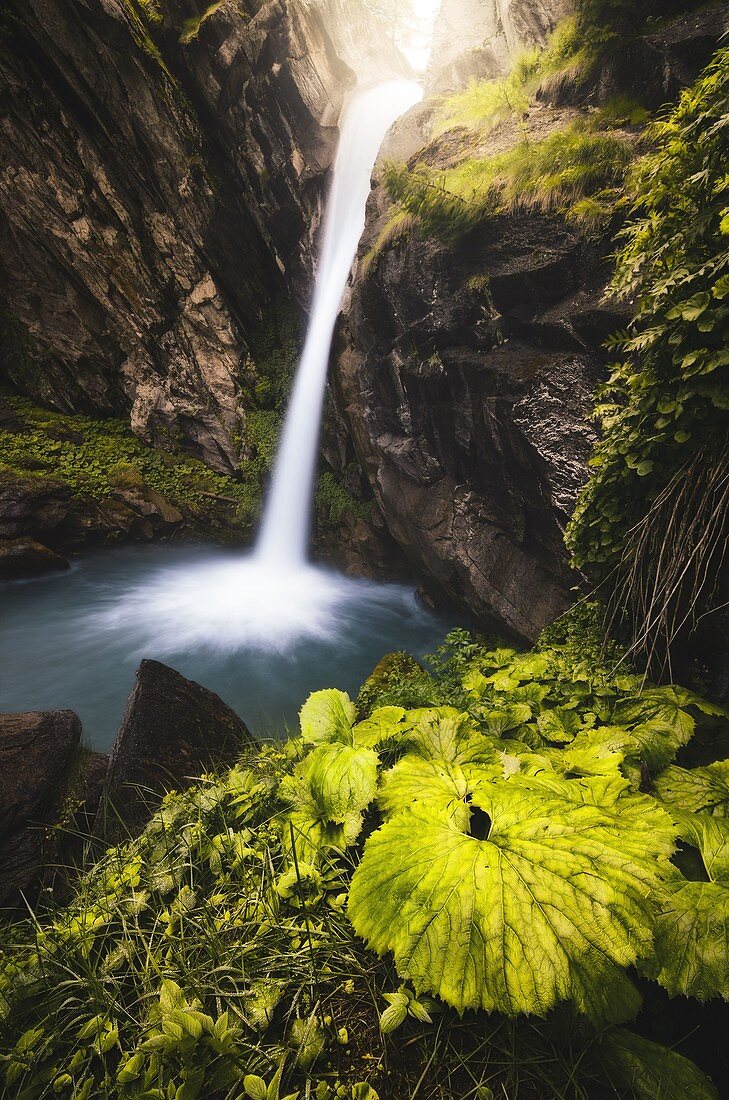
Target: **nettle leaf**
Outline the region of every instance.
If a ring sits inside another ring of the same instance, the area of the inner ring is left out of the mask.
[[[304,741],[311,744],[340,741],[352,745],[351,729],[356,717],[356,707],[345,692],[334,689],[326,689],[310,694],[299,713],[301,734]]]
[[[640,1100],[687,1100],[718,1100],[718,1094],[712,1083],[693,1062],[660,1044],[652,1042],[623,1028],[610,1028],[599,1040],[594,1051],[606,1079],[615,1087],[631,1089]]]
[[[412,981],[417,991],[431,991],[458,1009],[479,1008],[508,1015],[544,1014],[561,1001],[569,1001],[595,1021],[626,1019],[636,1012],[641,999],[623,971],[650,949],[660,865],[672,852],[673,825],[652,799],[623,796],[620,812],[532,789],[516,774],[509,779],[482,785],[472,793],[469,825],[465,828],[453,817],[418,804],[394,817],[369,838],[350,887],[349,914],[356,931],[377,953],[393,952],[399,975]]]
[[[702,814],[691,814],[678,811],[676,815],[680,837],[699,850],[709,881],[689,881],[677,871],[671,875],[664,887],[661,909],[657,919],[654,952],[642,965],[642,972],[659,982],[671,996],[680,995],[692,996],[702,1002],[719,995],[729,1001],[729,820]]]
[[[403,719],[406,713],[404,708],[397,706],[387,706],[375,709],[370,717],[356,724],[352,729],[353,743],[361,747],[376,748],[388,741],[396,740],[404,729]]]
[[[655,779],[655,790],[658,797],[666,803],[692,813],[707,813],[719,817],[729,817],[729,760],[715,762],[704,767],[689,770],[675,766],[666,767]]]

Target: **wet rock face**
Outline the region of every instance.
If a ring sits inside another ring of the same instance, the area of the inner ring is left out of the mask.
[[[3,359],[6,378],[32,397],[59,410],[129,416],[135,433],[161,447],[175,440],[221,472],[236,468],[236,435],[246,438],[240,393],[251,380],[250,339],[272,297],[301,278],[308,262],[310,226],[315,223],[324,174],[333,153],[340,97],[351,76],[338,60],[324,27],[281,0],[268,0],[247,17],[236,3],[223,4],[186,46],[179,43],[181,30],[198,6],[178,0],[163,2],[164,24],[147,25],[124,0],[30,0],[12,4],[4,17],[0,64],[4,117],[0,133],[0,275],[4,304]]]
[[[568,606],[574,578],[568,567],[562,532],[586,473],[586,463],[594,438],[589,419],[592,392],[601,372],[600,343],[621,319],[599,304],[608,272],[594,246],[587,245],[559,218],[524,216],[494,220],[485,234],[468,238],[455,250],[416,237],[386,249],[355,285],[342,336],[334,386],[340,411],[348,421],[355,449],[392,536],[417,569],[486,624],[519,639],[533,641],[543,627]]]
[[[36,883],[43,867],[47,843],[45,829],[56,822],[70,772],[79,750],[81,734],[81,722],[71,710],[9,714],[0,714],[0,907],[17,904],[21,894]]]

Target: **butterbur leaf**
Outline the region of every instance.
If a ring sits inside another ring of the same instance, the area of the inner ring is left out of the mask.
[[[298,809],[315,819],[343,823],[349,815],[364,810],[373,799],[376,792],[378,756],[373,750],[340,744],[324,744],[315,749],[296,765],[293,775],[280,784],[280,793]]]
[[[719,1095],[712,1083],[693,1062],[662,1045],[643,1038],[623,1028],[610,1028],[595,1046],[593,1053],[599,1063],[602,1077],[607,1080],[616,1088],[632,1090],[639,1100],[717,1100]]]
[[[572,741],[582,727],[582,721],[580,715],[575,710],[559,707],[545,711],[537,717],[537,725],[539,732],[544,739],[552,743],[561,744],[566,744]]]
[[[656,926],[654,951],[641,968],[645,975],[655,979],[673,996],[681,994],[703,1001],[719,996],[729,1001],[729,885],[712,882],[688,881],[676,873],[666,885]]]
[[[346,693],[335,689],[325,689],[310,694],[299,713],[301,733],[303,740],[308,743],[314,744],[340,741],[348,744],[352,743],[351,729],[356,717],[356,708]]]
[[[621,813],[533,790],[517,775],[480,787],[472,796],[470,825],[460,829],[453,818],[417,804],[383,825],[368,841],[350,887],[349,914],[356,932],[378,953],[393,951],[399,974],[413,982],[417,993],[427,989],[458,1009],[481,1008],[510,1016],[545,1013],[564,1000],[596,1021],[628,1018],[638,1009],[639,997],[623,971],[649,950],[661,861],[672,852],[673,825],[652,799],[623,795]]]
[[[655,780],[655,791],[659,798],[668,804],[692,813],[707,813],[719,817],[729,817],[729,760],[715,762],[704,767],[689,770],[674,766],[667,767]]]
[[[470,716],[453,710],[453,708],[433,708],[426,711],[419,719],[411,732],[405,733],[402,738],[402,742],[412,753],[425,759],[461,764],[478,761],[484,757],[489,760],[493,755],[493,745],[488,739],[477,734],[473,727]]]
[[[394,706],[387,706],[376,709],[369,718],[356,724],[352,730],[353,742],[356,746],[375,749],[386,742],[397,739],[403,728],[402,721],[405,715],[405,708]]]

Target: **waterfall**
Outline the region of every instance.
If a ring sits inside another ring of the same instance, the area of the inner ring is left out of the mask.
[[[423,96],[419,84],[403,81],[392,81],[355,93],[345,113],[324,217],[323,236],[309,326],[282,433],[255,551],[256,558],[267,565],[299,567],[306,559],[323,402],[332,338],[347,280],[363,229],[372,170],[382,141],[393,122]]]

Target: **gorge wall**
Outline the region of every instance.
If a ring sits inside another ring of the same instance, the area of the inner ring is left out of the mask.
[[[235,470],[239,439],[245,444],[245,398],[256,378],[250,338],[277,294],[303,286],[311,271],[311,237],[317,221],[324,176],[334,151],[341,100],[355,78],[345,59],[357,28],[343,18],[341,2],[312,7],[272,0],[245,10],[233,0],[201,10],[192,0],[140,3],[129,0],[33,0],[8,6],[2,18],[0,171],[0,274],[3,290],[3,376],[29,396],[60,410],[129,416],[134,432],[157,446],[177,441],[220,471]],[[387,43],[377,51],[378,64],[395,63]]]

